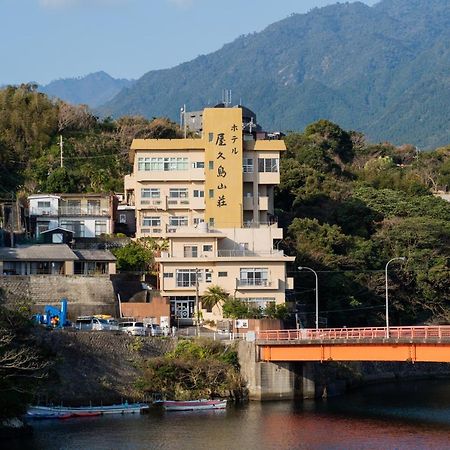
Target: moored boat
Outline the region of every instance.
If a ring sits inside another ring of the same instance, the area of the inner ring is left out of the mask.
[[[225,409],[227,405],[227,401],[222,399],[214,400],[200,399],[202,400],[184,401],[161,401],[156,403],[159,404],[167,411],[187,411],[206,410],[221,409]]]
[[[30,406],[24,418],[33,419],[52,419],[78,417],[89,417],[110,414],[127,414],[140,413],[147,409],[149,405],[141,403],[128,403],[126,402],[118,405],[98,406],[75,407],[53,406]]]

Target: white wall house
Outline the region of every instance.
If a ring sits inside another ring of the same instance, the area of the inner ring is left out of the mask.
[[[59,227],[73,231],[75,238],[91,238],[105,234],[110,234],[114,232],[113,220],[114,212],[114,205],[113,196],[105,194],[36,194],[28,196],[29,204],[29,212],[32,234],[38,239],[42,232]]]

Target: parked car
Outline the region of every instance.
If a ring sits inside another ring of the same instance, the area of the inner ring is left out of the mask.
[[[78,317],[75,323],[75,327],[80,330],[86,330],[90,331],[92,330],[99,331],[107,331],[111,330],[110,324],[108,324],[107,320],[95,317],[89,316],[82,316]]]
[[[150,323],[148,324],[147,325],[147,334],[151,336],[161,336],[163,335],[163,331],[159,325],[158,324]]]
[[[126,321],[124,322],[120,322],[119,325],[119,330],[133,336],[144,336],[147,334],[146,329],[143,322],[130,321]]]

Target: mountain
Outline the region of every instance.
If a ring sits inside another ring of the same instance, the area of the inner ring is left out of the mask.
[[[450,143],[450,101],[450,0],[384,0],[371,7],[361,3],[343,3],[315,9],[306,14],[295,14],[271,25],[261,32],[242,36],[213,53],[201,56],[170,69],[150,71],[98,109],[99,114],[117,116],[128,114],[140,114],[148,117],[165,116],[178,120],[180,107],[185,103],[190,111],[217,103],[223,89],[232,89],[233,97],[258,113],[258,121],[266,128],[285,130],[301,130],[307,124],[321,118],[332,120],[345,128],[363,131],[372,141],[389,140],[396,144],[411,143],[425,149]]]
[[[120,92],[122,88],[127,87],[132,85],[134,81],[125,79],[115,79],[103,71],[99,71],[83,77],[75,78],[70,78],[55,80],[44,86],[39,86],[39,91],[53,97],[57,97],[73,104],[86,104],[94,108],[108,101]]]

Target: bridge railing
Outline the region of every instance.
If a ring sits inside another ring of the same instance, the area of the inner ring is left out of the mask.
[[[282,341],[303,340],[307,341],[322,340],[378,340],[387,338],[387,332],[385,327],[368,327],[364,328],[341,328],[311,329],[279,330],[272,330],[258,331],[256,334],[256,339],[261,340],[271,340]],[[389,327],[389,339],[398,340],[442,340],[440,339],[450,340],[450,325],[446,326],[425,326],[403,327]]]

